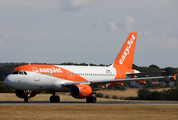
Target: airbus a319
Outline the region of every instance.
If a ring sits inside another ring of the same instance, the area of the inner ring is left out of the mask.
[[[5,85],[14,89],[16,96],[20,98],[24,98],[24,102],[30,102],[30,98],[34,96],[41,91],[50,91],[54,94],[50,98],[50,102],[60,102],[60,97],[55,95],[55,92],[70,92],[73,98],[81,99],[85,98],[88,103],[96,103],[96,97],[92,95],[94,95],[98,90],[105,89],[118,85],[124,86],[124,82],[131,81],[136,81],[144,84],[147,82],[144,80],[158,79],[165,78],[169,78],[173,77],[175,80],[177,75],[171,76],[145,77],[137,77],[138,75],[145,74],[151,74],[149,73],[141,73],[137,70],[132,69],[132,67],[134,56],[135,47],[137,38],[137,32],[131,32],[116,59],[114,63],[110,66],[105,67],[97,66],[86,66],[52,65],[30,65],[32,64],[20,66],[16,68],[6,77],[4,81]]]

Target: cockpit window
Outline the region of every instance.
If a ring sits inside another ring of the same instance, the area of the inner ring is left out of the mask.
[[[23,72],[21,71],[19,71],[19,74],[23,75]]]
[[[18,74],[20,72],[18,71],[13,71],[12,74]]]
[[[27,74],[24,70],[24,75],[28,75]]]
[[[23,71],[14,71],[10,74],[16,74],[27,75],[27,72]]]

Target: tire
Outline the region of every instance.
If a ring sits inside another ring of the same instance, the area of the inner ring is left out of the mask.
[[[56,102],[56,103],[60,102],[60,97],[58,96],[51,96],[50,98],[50,102]]]
[[[30,98],[24,98],[24,102],[26,103],[30,103],[31,102]]]
[[[96,97],[95,96],[91,96],[91,101],[92,103],[96,103]]]
[[[27,98],[24,98],[24,102],[26,103],[27,102]]]
[[[50,98],[50,102],[55,102],[55,96],[51,96]]]
[[[60,102],[60,97],[59,96],[55,96],[55,102],[58,103]]]
[[[91,97],[87,97],[89,98],[86,98],[86,102],[89,103],[91,103]]]
[[[31,99],[29,98],[27,98],[27,102],[30,103],[31,101]]]

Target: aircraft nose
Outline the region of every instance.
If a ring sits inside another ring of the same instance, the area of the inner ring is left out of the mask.
[[[13,83],[13,82],[10,75],[9,75],[5,78],[4,82],[6,86],[10,87]]]

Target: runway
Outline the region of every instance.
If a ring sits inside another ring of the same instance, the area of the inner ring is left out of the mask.
[[[117,106],[128,105],[140,105],[155,106],[178,106],[178,102],[154,102],[156,101],[152,102],[153,101],[149,102],[142,102],[144,101],[140,102],[138,101],[136,102],[130,101],[126,101],[112,102],[108,101],[110,102],[103,102],[89,103],[83,102],[79,101],[81,102],[72,101],[68,102],[69,101],[62,101],[59,103],[51,103],[47,101],[33,101],[30,103],[25,103],[22,101],[0,101],[0,106],[55,106],[60,105],[58,106],[63,105],[71,106],[78,105],[112,105],[116,106],[117,104]]]

